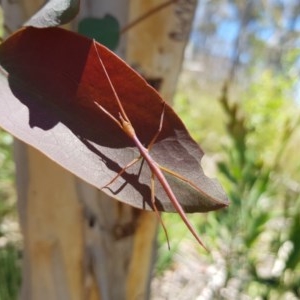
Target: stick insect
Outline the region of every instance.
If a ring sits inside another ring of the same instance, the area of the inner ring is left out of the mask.
[[[155,177],[157,178],[174,207],[189,230],[203,248],[207,250],[207,249],[196,232],[193,226],[188,219],[182,207],[178,201],[162,171],[164,171],[188,183],[193,184],[183,177],[176,173],[175,173],[168,169],[161,166],[154,160],[149,152],[157,139],[162,129],[165,109],[165,103],[163,104],[163,108],[160,119],[159,127],[156,133],[150,142],[147,148],[143,146],[136,134],[132,124],[125,111],[121,101],[116,91],[98,51],[95,40],[94,39],[93,44],[95,48],[98,59],[110,86],[120,111],[119,114],[118,119],[97,102],[94,102],[100,110],[104,113],[132,140],[139,151],[140,155],[127,164],[121,171],[104,186],[101,189],[108,187],[111,184],[129,168],[142,159],[146,161],[151,171],[151,201],[155,212],[162,226],[166,236],[169,250],[170,248],[169,240],[167,230],[161,218],[161,216],[156,206],[155,199]]]

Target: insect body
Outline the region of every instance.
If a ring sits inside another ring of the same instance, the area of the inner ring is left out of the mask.
[[[157,132],[151,141],[147,148],[143,146],[136,134],[132,124],[126,113],[107,72],[104,64],[99,54],[95,40],[94,45],[96,50],[97,56],[114,95],[116,101],[120,110],[118,119],[109,112],[103,107],[99,103],[95,102],[99,109],[101,110],[114,121],[127,136],[132,140],[139,151],[140,155],[128,164],[108,183],[102,189],[110,185],[130,167],[143,158],[147,163],[151,171],[151,199],[154,210],[157,215],[164,230],[169,244],[169,242],[166,228],[157,209],[155,201],[155,192],[154,179],[157,178],[171,202],[183,221],[201,246],[207,250],[194,228],[188,219],[182,207],[178,201],[162,171],[162,170],[167,172],[180,179],[193,185],[189,180],[161,166],[154,160],[149,152],[156,140],[163,127],[164,111],[165,104],[163,106],[163,110],[161,115],[159,127]]]

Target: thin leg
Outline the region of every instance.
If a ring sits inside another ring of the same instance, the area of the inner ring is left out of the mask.
[[[105,66],[101,58],[97,47],[96,42],[97,41],[93,40],[94,45],[98,59],[101,65],[109,84],[117,102],[121,112],[121,114],[123,118],[124,119],[130,123],[130,121],[125,111],[117,93],[111,80],[109,74],[108,74]]]
[[[169,251],[170,249],[170,244],[168,235],[167,230],[159,212],[156,206],[155,199],[155,176],[153,172],[151,175],[151,199],[153,207],[154,210],[159,220],[160,224],[161,224],[165,234],[167,241]]]
[[[163,109],[161,114],[159,126],[158,130],[155,135],[150,142],[148,146],[148,150],[150,151],[152,147],[159,135],[162,129],[163,122],[165,109],[165,103],[163,103]]]
[[[94,102],[99,109],[103,112],[109,117],[122,129],[122,127],[119,121],[110,113],[101,105],[95,101]]]
[[[105,185],[101,188],[101,190],[107,187],[111,184],[127,170],[125,169],[127,169],[133,165],[141,159],[141,156],[138,157],[134,159],[129,163],[114,177]]]

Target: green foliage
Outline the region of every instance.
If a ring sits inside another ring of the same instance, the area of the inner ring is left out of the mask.
[[[12,137],[8,134],[0,129],[0,171],[1,169],[0,176],[0,238],[2,234],[1,225],[6,215],[11,214],[14,209],[15,197],[15,191],[13,181],[14,183],[14,164],[12,158]]]
[[[107,47],[111,50],[115,50],[118,46],[120,37],[120,26],[117,19],[110,15],[105,15],[102,19],[92,18],[86,18],[80,21],[78,28],[78,32],[90,38],[93,38]]]
[[[249,147],[261,153],[261,159],[270,165],[274,164],[277,155],[280,155],[281,151],[278,150],[285,147],[285,143],[289,140],[284,137],[288,134],[286,126],[294,121],[297,117],[295,114],[296,110],[292,101],[291,88],[293,84],[292,78],[285,78],[278,76],[273,76],[271,72],[267,70],[260,75],[257,83],[251,86],[251,87],[245,96],[245,100],[243,104],[243,108],[246,114],[246,125],[249,129],[249,133],[247,142]]]
[[[158,252],[155,269],[156,273],[156,275],[160,276],[164,271],[170,268],[173,262],[173,260],[174,254],[178,251],[178,247],[179,241],[175,242],[175,240],[173,234],[172,235],[173,230],[169,231],[168,232],[169,235],[171,239],[172,243],[171,247],[169,251],[165,251],[169,248],[168,247],[165,234],[163,230],[159,230],[158,239]],[[175,225],[177,223],[173,220],[173,216],[169,216],[171,217],[166,218],[166,223]],[[179,227],[179,232],[183,229],[182,225],[180,229]],[[171,227],[166,227],[169,228]],[[180,232],[179,235],[180,237]]]
[[[300,244],[299,240],[300,224],[299,169],[298,150],[300,143],[300,132],[298,128],[300,111],[291,94],[294,83],[288,76],[284,77],[267,70],[261,73],[243,94],[239,95],[239,102],[229,101],[226,86],[219,102],[209,98],[199,100],[192,88],[187,88],[186,83],[181,89],[189,89],[187,93],[181,92],[176,96],[175,109],[180,112],[189,129],[200,128],[193,136],[198,139],[210,158],[217,158],[218,176],[230,199],[230,206],[226,209],[198,217],[199,228],[205,232],[204,240],[210,249],[218,250],[226,263],[226,280],[222,290],[236,290],[239,298],[246,294],[252,299],[259,297],[263,299],[284,299],[300,297]],[[222,299],[220,290],[214,290],[214,299]],[[171,254],[168,261],[170,265],[173,259]],[[164,219],[168,220],[169,216],[165,214]],[[215,146],[211,137],[215,137]]]
[[[158,252],[155,269],[157,276],[161,275],[165,270],[170,268],[173,262],[174,254],[178,252],[179,245],[189,233],[192,240],[192,236],[186,227],[182,225],[182,221],[179,215],[174,213],[170,214],[163,214],[163,220],[165,225],[168,230],[168,237],[170,241],[170,250],[168,249],[167,238],[164,231],[160,229],[158,235]]]
[[[20,283],[20,278],[21,274],[18,257],[18,251],[15,245],[9,241],[9,229],[7,225],[7,220],[11,220],[14,216],[16,211],[15,206],[15,202],[16,198],[14,184],[14,165],[12,155],[12,144],[13,140],[11,136],[2,130],[0,128],[0,300],[8,300],[17,299]]]
[[[177,93],[176,93],[173,106],[175,110],[180,116],[189,130],[194,139],[207,151],[211,153],[216,153],[221,151],[221,146],[220,137],[225,135],[224,125],[225,119],[225,115],[217,100],[218,93],[216,95],[215,91],[208,91],[204,90],[199,93],[199,87],[201,90],[202,83],[192,74],[184,71],[181,76]]]
[[[0,249],[0,267],[1,265],[0,272],[0,300],[10,300],[17,299],[18,297],[21,280],[21,273],[19,261],[19,254],[17,248],[13,245],[9,244],[4,247]]]
[[[15,245],[9,242],[7,238],[7,230],[4,229],[4,224],[7,218],[11,218],[15,213],[15,203],[16,197],[14,185],[14,165],[12,155],[12,146],[13,138],[6,132],[0,129],[0,300],[8,300],[17,299],[18,297],[21,280],[21,271],[19,261],[19,253]],[[3,12],[0,6],[0,42],[3,35]]]
[[[299,144],[299,140],[291,139],[296,135],[299,110],[295,104],[288,98],[292,82],[282,77],[278,77],[267,71],[260,76],[243,97],[243,101],[238,103],[230,104],[225,88],[221,101],[223,108],[227,115],[227,130],[229,139],[224,149],[224,157],[218,165],[223,179],[223,183],[231,200],[231,204],[227,211],[216,213],[214,217],[217,221],[211,222],[210,226],[221,226],[223,230],[216,228],[214,239],[223,245],[226,240],[227,250],[223,253],[227,262],[227,283],[233,278],[238,279],[240,291],[254,297],[260,296],[270,299],[277,299],[288,293],[293,293],[295,297],[299,297],[299,257],[300,247],[297,237],[300,231],[299,213],[295,213],[300,204],[300,197],[286,186],[285,182],[290,182],[295,175],[299,165],[287,171],[285,161],[295,158],[295,153],[288,153],[288,144],[292,142]],[[269,266],[265,265],[268,260]]]

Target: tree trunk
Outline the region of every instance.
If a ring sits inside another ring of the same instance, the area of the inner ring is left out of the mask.
[[[157,220],[154,213],[141,211],[118,202],[78,179],[34,149],[16,141],[15,152],[17,171],[18,205],[21,225],[24,239],[23,279],[20,300],[61,299],[65,300],[128,299],[149,299],[150,282],[156,245]],[[80,19],[90,16],[102,18],[107,14],[114,16],[124,30],[117,52],[159,90],[166,100],[172,100],[177,78],[181,65],[184,48],[187,41],[196,4],[197,1],[181,0],[165,7],[131,27],[124,26],[162,4],[161,0],[149,1],[130,0],[126,1],[86,1],[81,2]],[[37,1],[24,0],[17,3],[2,1],[8,28],[15,30],[39,8]],[[71,27],[76,27],[76,22]]]

